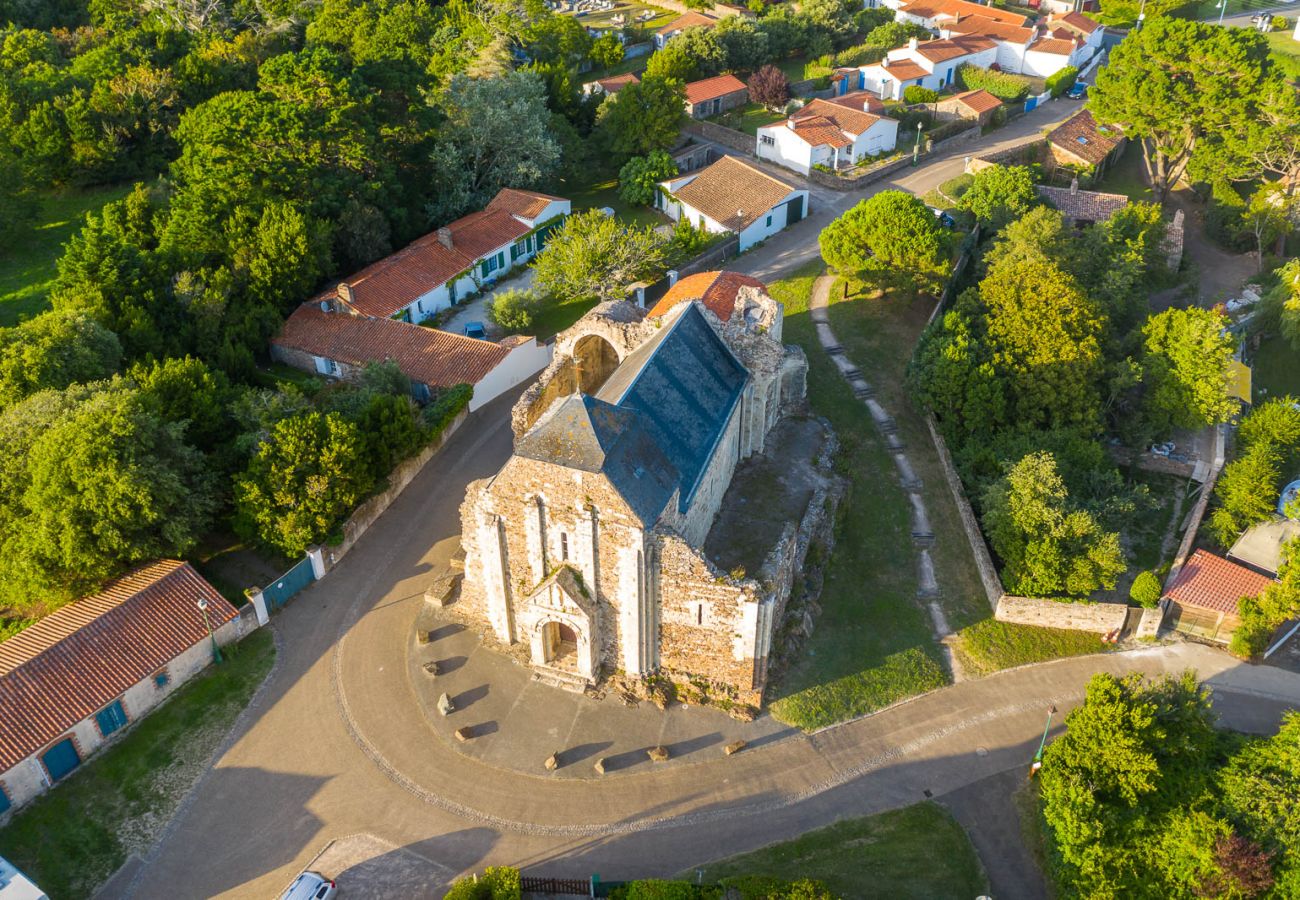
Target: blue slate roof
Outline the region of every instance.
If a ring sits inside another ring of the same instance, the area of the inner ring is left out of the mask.
[[[656,521],[674,490],[679,490],[679,509],[687,509],[748,379],[748,373],[706,321],[694,302],[649,340],[629,355],[594,396],[572,396],[562,401],[517,443],[516,454],[606,475],[643,521]]]

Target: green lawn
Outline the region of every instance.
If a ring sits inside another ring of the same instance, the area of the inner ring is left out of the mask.
[[[176,693],[167,703],[137,724],[117,744],[85,764],[65,782],[21,812],[0,832],[0,853],[35,880],[53,900],[87,897],[122,864],[131,852],[145,852],[191,786],[202,775],[211,756],[270,669],[275,653],[271,632],[265,628],[226,650],[226,663],[206,671]]]
[[[785,303],[785,341],[803,346],[809,360],[808,393],[813,410],[831,421],[842,445],[836,468],[851,479],[851,489],[841,508],[835,548],[827,568],[815,632],[770,691],[772,715],[805,729],[815,729],[877,710],[905,698],[943,686],[949,678],[932,635],[929,616],[916,601],[915,553],[911,545],[909,504],[897,480],[891,458],[865,410],[817,342],[807,310],[812,281],[821,271],[820,263],[812,263],[771,286],[773,296]],[[900,374],[919,330],[911,323],[878,342],[869,340],[871,329],[890,326],[892,314],[873,320],[851,303],[832,306],[833,324],[850,357],[868,373],[886,406],[894,410],[898,386],[889,386]],[[937,562],[950,620],[956,625],[988,612],[988,605],[974,590],[977,586],[967,547],[947,534],[947,524],[939,542],[948,549]],[[914,423],[899,421],[909,448],[922,446]],[[926,470],[922,475],[933,488],[943,483]],[[935,519],[957,520],[937,505]]]
[[[758,128],[782,121],[786,118],[783,112],[772,112],[762,105],[754,103],[749,103],[742,107],[737,108],[710,119],[712,122],[755,136]]]
[[[594,301],[579,301],[549,306],[535,316],[532,327],[529,332],[541,342],[546,340],[571,326],[598,302]]]
[[[1287,16],[1292,26],[1284,31],[1271,32],[1266,35],[1270,48],[1272,58],[1283,71],[1293,80],[1300,81],[1300,42],[1293,37],[1294,31],[1295,13]],[[1296,14],[1300,14],[1300,10],[1296,10]]]
[[[65,243],[81,226],[85,213],[99,210],[103,205],[126,195],[131,189],[130,184],[81,190],[71,189],[47,195],[43,200],[38,218],[29,231],[8,246],[0,249],[0,326],[10,326],[47,308],[47,294],[56,273],[55,265]]]
[[[1250,361],[1252,369],[1252,393],[1255,402],[1282,395],[1290,395],[1300,399],[1300,353],[1279,336],[1274,335],[1265,339]]]
[[[990,618],[968,627],[959,632],[954,648],[964,672],[972,676],[987,675],[1003,669],[1065,657],[1105,652],[1110,648],[1098,635],[1077,631],[1037,627],[1000,622]]]
[[[1144,166],[1140,147],[1131,144],[1124,151],[1121,157],[1113,163],[1096,186],[1095,190],[1126,195],[1133,201],[1152,201],[1153,195],[1143,176]]]
[[[829,75],[832,73],[832,69],[802,57],[796,57],[779,61],[776,65],[786,76],[789,81],[793,83]]]
[[[586,181],[564,184],[558,193],[571,200],[573,212],[594,208],[612,208],[619,219],[627,223],[653,227],[670,223],[666,216],[649,207],[630,205],[619,196],[617,175],[594,170]]]
[[[846,898],[959,898],[967,900],[988,892],[988,883],[975,851],[961,826],[939,805],[927,802],[865,818],[847,819],[805,834],[796,839],[704,866],[702,881],[710,884],[722,878],[748,875],[774,877],[789,880],[808,878],[824,882],[835,895]],[[697,873],[693,869],[680,876],[694,881]]]

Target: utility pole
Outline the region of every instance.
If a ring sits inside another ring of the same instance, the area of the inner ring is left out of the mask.
[[[211,627],[207,611],[209,605],[206,598],[200,598],[197,602],[198,609],[201,611],[210,638],[213,654],[214,662],[218,664],[222,663],[222,657]]]
[[[1031,765],[1030,776],[1032,779],[1042,767],[1042,758],[1048,733],[1053,715],[1058,711],[1054,705],[1049,708],[1041,741]]]

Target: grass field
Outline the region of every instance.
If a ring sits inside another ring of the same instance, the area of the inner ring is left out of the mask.
[[[1133,201],[1152,201],[1153,195],[1143,176],[1144,166],[1142,158],[1141,148],[1135,145],[1129,145],[1124,151],[1121,157],[1111,165],[1095,188],[1099,191],[1126,195]]]
[[[146,851],[188,790],[203,773],[208,761],[271,668],[275,654],[272,633],[265,628],[226,650],[226,663],[203,672],[101,755],[90,760],[58,787],[19,813],[0,833],[0,853],[35,880],[52,900],[87,897],[123,863],[130,853]]]
[[[1300,399],[1300,351],[1296,351],[1284,340],[1277,336],[1272,336],[1262,342],[1251,361],[1252,371],[1252,392],[1256,403],[1271,397],[1289,394]]]
[[[720,125],[740,131],[752,136],[756,136],[757,128],[783,121],[785,117],[784,113],[771,111],[760,104],[750,103],[742,107],[734,109],[715,117],[709,120]]]
[[[779,719],[810,730],[870,712],[947,683],[948,677],[926,613],[916,601],[917,578],[911,541],[909,504],[896,477],[893,462],[864,409],[817,342],[807,310],[813,279],[822,271],[818,262],[771,286],[772,294],[786,305],[784,340],[803,346],[809,360],[808,393],[813,409],[832,423],[842,446],[836,467],[851,480],[850,492],[842,506],[834,549],[819,602],[823,609],[813,635],[771,691],[773,714]],[[901,374],[924,317],[915,322],[912,313],[884,306],[872,312],[853,299],[832,305],[832,323],[850,358],[868,373],[885,405],[897,414],[907,447],[922,449],[921,424],[900,406]],[[937,562],[949,620],[961,625],[988,613],[964,539],[949,523],[957,521],[936,496],[930,514],[943,528]],[[914,452],[913,459],[935,495],[943,483]]]
[[[596,305],[597,301],[580,301],[548,306],[534,318],[532,328],[528,331],[540,341],[546,340],[571,326],[588,311]]]
[[[927,802],[869,817],[844,820],[789,841],[702,867],[704,883],[712,883],[722,878],[749,875],[774,877],[790,880],[808,878],[824,882],[836,896],[847,898],[973,898],[987,892],[988,884],[976,854],[962,827],[939,805]],[[681,876],[695,880],[695,869]]]
[[[103,205],[126,195],[132,189],[128,184],[82,190],[70,190],[49,194],[43,199],[38,219],[26,233],[7,247],[0,248],[0,326],[11,326],[47,308],[47,294],[56,273],[55,263],[62,252],[63,245],[80,229],[85,213],[99,210]]]
[[[1291,27],[1284,31],[1272,32],[1266,35],[1270,48],[1272,58],[1291,80],[1300,80],[1300,42],[1293,37],[1296,14],[1300,14],[1300,8],[1293,12],[1288,11],[1288,20],[1292,23]]]
[[[1058,658],[1104,652],[1110,648],[1097,635],[1084,632],[1019,625],[988,619],[959,631],[954,648],[966,675],[986,675],[1008,668]]]
[[[630,205],[619,196],[617,173],[593,172],[587,181],[564,185],[559,193],[571,200],[573,212],[594,208],[612,208],[617,218],[627,223],[653,227],[663,224],[671,224],[668,218],[650,207]]]

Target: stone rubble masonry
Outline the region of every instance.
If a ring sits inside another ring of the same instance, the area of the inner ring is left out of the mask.
[[[1139,622],[1134,635],[1139,640],[1156,638],[1163,621],[1165,610],[1163,605],[1151,608],[1143,609]]]
[[[1122,629],[1127,617],[1128,609],[1127,604],[1075,602],[1004,595],[998,602],[995,617],[999,621],[1032,626],[1087,631],[1103,634]]]
[[[1005,592],[989,549],[955,468],[949,451],[932,414],[926,414],[926,422],[944,473],[945,479],[952,494],[964,530],[971,548],[989,603],[996,608]]]
[[[1170,271],[1177,272],[1180,267],[1183,255],[1185,235],[1184,213],[1182,209],[1177,209],[1167,229],[1162,248],[1166,256],[1166,264]]]

